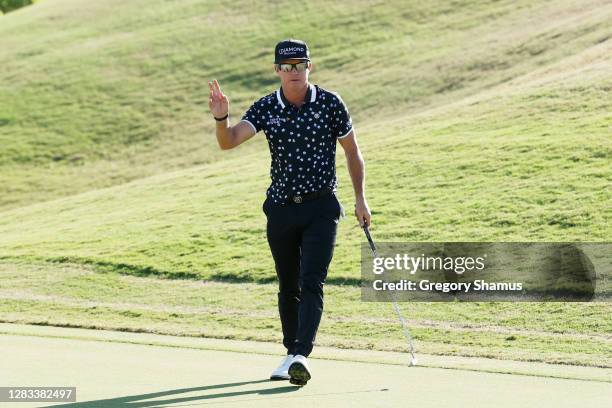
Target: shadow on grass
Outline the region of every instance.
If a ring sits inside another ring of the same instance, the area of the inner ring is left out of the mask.
[[[184,397],[181,397],[180,394],[236,387],[252,384],[267,383],[272,383],[275,381],[267,380],[257,380],[253,381],[248,381],[178,389],[114,398],[72,403],[57,405],[50,405],[47,407],[84,407],[91,408],[95,407],[108,408],[114,407],[121,408],[159,407],[168,404],[175,404],[188,402],[232,397],[257,394],[258,395],[270,395],[286,393],[297,391],[300,388],[296,386],[283,386],[275,388],[264,388],[256,390],[234,391],[222,392],[210,394]],[[161,399],[157,398],[170,396],[175,398]],[[145,400],[156,399],[149,401]]]
[[[42,261],[63,264],[79,264],[92,266],[96,272],[103,273],[115,273],[138,277],[154,277],[163,279],[180,280],[190,280],[203,281],[202,276],[196,272],[177,271],[171,272],[160,270],[153,267],[111,262],[78,257],[56,257],[52,258],[46,258]],[[278,282],[276,276],[255,278],[248,276],[218,273],[204,279],[208,281],[230,283],[244,283],[269,284]],[[361,278],[331,277],[327,277],[326,284],[335,285],[342,285],[359,287],[361,284]]]

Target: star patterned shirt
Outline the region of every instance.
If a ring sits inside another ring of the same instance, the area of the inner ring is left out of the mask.
[[[286,100],[281,88],[259,99],[247,110],[242,119],[251,125],[256,133],[263,130],[269,145],[271,160],[270,172],[271,184],[266,193],[276,204],[283,204],[294,195],[302,195],[328,188],[335,191],[337,187],[335,167],[336,140],[348,136],[352,130],[352,121],[346,106],[338,94],[310,83],[304,103],[299,109]]]

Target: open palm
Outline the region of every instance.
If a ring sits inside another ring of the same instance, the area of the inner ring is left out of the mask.
[[[215,117],[219,118],[223,117],[227,115],[229,111],[229,101],[226,95],[223,94],[220,88],[218,81],[216,79],[212,82],[209,82],[210,95],[209,98],[209,107],[211,112]]]

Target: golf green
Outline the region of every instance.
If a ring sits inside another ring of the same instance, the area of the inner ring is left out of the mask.
[[[497,407],[571,407],[580,406],[599,407],[609,406],[612,385],[605,375],[599,380],[557,378],[541,375],[519,375],[477,371],[477,367],[466,370],[404,365],[315,358],[310,359],[313,378],[306,387],[294,387],[287,382],[268,381],[268,375],[283,356],[270,354],[271,345],[261,344],[261,353],[257,352],[257,343],[246,341],[242,351],[225,351],[189,346],[190,340],[195,344],[201,339],[181,339],[174,345],[162,345],[154,343],[155,335],[84,330],[4,325],[0,326],[0,349],[3,355],[0,370],[0,386],[74,386],[77,390],[77,403],[3,403],[2,406],[28,407],[37,406],[129,407],[227,406],[254,407],[280,406],[289,403],[315,405],[323,407],[347,406],[356,407],[438,407],[442,406]],[[240,346],[237,342],[230,342],[230,348]],[[530,363],[519,363],[527,370]]]

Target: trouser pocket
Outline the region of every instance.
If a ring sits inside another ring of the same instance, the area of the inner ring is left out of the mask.
[[[339,200],[339,199],[335,193],[332,194],[334,200],[337,205],[338,209],[338,218],[341,219],[345,217],[345,213],[344,208]]]

